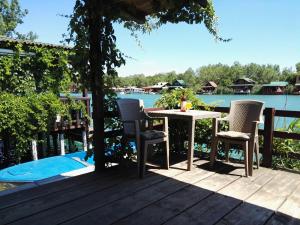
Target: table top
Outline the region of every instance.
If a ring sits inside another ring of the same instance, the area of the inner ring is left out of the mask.
[[[221,117],[221,113],[220,112],[216,112],[201,110],[189,110],[185,112],[182,112],[178,109],[173,109],[169,110],[159,110],[146,112],[150,115],[148,116],[154,116],[174,118],[183,119],[193,119],[197,120],[197,119],[216,118]]]

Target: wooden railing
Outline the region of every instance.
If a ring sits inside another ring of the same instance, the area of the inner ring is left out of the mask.
[[[55,131],[60,131],[76,129],[81,128],[83,129],[88,128],[88,123],[87,118],[83,116],[83,113],[79,110],[74,110],[73,114],[72,112],[71,115],[71,121],[68,120],[56,121],[54,123],[52,131],[57,132]],[[88,97],[73,97],[72,99],[76,101],[77,102],[83,102],[86,107],[87,114],[90,115],[90,98]],[[60,97],[60,100],[63,102],[67,102],[69,99],[66,97]]]
[[[274,153],[273,150],[273,137],[278,138],[289,139],[300,140],[300,133],[295,133],[284,131],[280,131],[274,130],[274,125],[275,117],[299,118],[300,118],[300,111],[278,110],[274,108],[265,108],[264,113],[263,111],[264,117],[264,129],[259,129],[259,135],[263,135],[263,144],[262,148],[263,148],[262,152],[263,158],[263,165],[267,167],[272,167],[272,157]],[[229,113],[229,107],[214,107],[209,110],[225,113]],[[112,131],[107,131],[105,137],[109,137],[122,134],[122,130],[116,130]],[[118,117],[118,112],[109,112],[105,114],[107,118]],[[296,159],[300,159],[300,154],[291,154],[292,157]],[[144,111],[149,111],[158,110],[157,108],[148,108]],[[204,111],[207,108],[203,107]]]

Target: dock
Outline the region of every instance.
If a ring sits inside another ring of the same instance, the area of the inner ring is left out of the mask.
[[[243,165],[218,162],[214,170],[209,170],[208,161],[196,159],[193,164],[193,171],[186,171],[186,161],[172,165],[169,171],[155,167],[148,168],[145,179],[137,179],[135,168],[125,170],[123,169],[113,168],[101,174],[90,173],[72,178],[43,185],[0,197],[0,224],[40,224],[73,224],[104,224],[149,224],[153,225],[158,224],[178,225],[187,224],[213,224],[224,225],[230,224],[253,225],[264,224],[268,225],[279,224],[300,224],[300,174],[265,168],[255,169],[253,177],[244,177],[244,169]]]

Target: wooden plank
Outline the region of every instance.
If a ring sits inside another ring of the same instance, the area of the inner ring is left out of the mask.
[[[140,209],[145,207],[171,194],[176,192],[189,185],[192,179],[195,183],[199,179],[201,179],[201,174],[211,173],[208,171],[195,170],[191,171],[184,172],[184,173],[162,182],[156,185],[150,187],[118,201],[100,208],[98,208],[84,215],[62,224],[70,224],[74,225],[79,224],[94,224],[101,221],[101,224],[110,224],[115,222],[135,212]]]
[[[263,152],[263,165],[267,167],[271,167],[272,165],[272,153],[273,137],[274,125],[274,121],[275,109],[273,108],[267,108],[263,111],[265,112],[265,116],[264,135]]]
[[[207,198],[201,201],[182,213],[168,221],[166,224],[172,225],[191,224],[213,224],[217,222],[225,215],[242,202],[243,199],[250,195],[254,192],[262,185],[267,182],[266,178],[270,175],[262,172],[255,171],[255,177],[248,178],[242,177],[238,179],[232,180],[235,181],[223,186],[221,185],[227,183],[224,181],[222,182],[216,174],[214,179],[210,179],[210,182],[200,182],[199,187],[206,190],[210,189],[212,194]],[[244,169],[239,169],[232,172],[232,175],[221,175],[224,176],[228,176],[237,177],[238,174],[244,174]],[[243,193],[236,194],[235,191],[238,192],[243,189]],[[257,188],[253,189],[248,187],[254,186]],[[216,186],[215,183],[220,183]]]
[[[279,213],[274,214],[271,218],[266,224],[267,225],[300,225],[300,220],[298,219],[279,212]]]
[[[291,139],[300,140],[300,134],[298,133],[293,133],[285,131],[274,131],[274,137],[287,139]]]
[[[300,185],[298,185],[298,186],[290,196],[288,196],[288,197],[284,203],[277,211],[287,215],[291,216],[297,219],[300,219]],[[299,177],[298,180],[300,177],[300,175]]]
[[[268,221],[267,225],[282,225],[280,224],[285,225],[300,224],[300,185],[297,186],[297,187],[281,206],[273,217]]]
[[[0,210],[18,204],[43,196],[59,191],[80,185],[86,182],[95,180],[100,179],[103,177],[111,175],[111,173],[109,173],[101,175],[97,175],[94,173],[91,173],[87,174],[76,177],[69,178],[65,180],[59,181],[59,185],[55,182],[27,190],[20,191],[18,192],[3,196],[0,197]]]
[[[300,111],[283,110],[276,110],[275,116],[282,117],[289,117],[296,118],[300,118]]]
[[[184,188],[177,192],[170,195],[165,198],[150,205],[124,219],[119,221],[113,224],[141,224],[145,225],[149,224],[161,224],[165,222],[210,195],[213,194],[213,191],[202,187],[203,182],[205,187],[209,183],[215,182],[219,183],[210,189],[215,190],[227,185],[232,182],[240,178],[239,176],[225,175],[216,174],[207,176],[213,172],[208,173],[206,172],[196,176],[202,179],[193,184],[193,179],[189,180],[190,185]],[[223,179],[219,180],[221,175]],[[210,180],[210,182],[206,181]]]
[[[149,176],[142,180],[137,178],[129,179],[122,183],[116,183],[118,184],[110,187],[111,188],[103,189],[99,190],[89,195],[84,196],[76,199],[67,201],[63,195],[64,201],[59,205],[53,207],[53,203],[51,203],[52,207],[49,209],[15,222],[14,224],[33,224],[37,221],[39,221],[39,225],[46,224],[57,224],[83,214],[87,213],[88,211],[125,197],[136,192],[136,191],[141,190],[166,179],[184,172],[183,170],[173,169],[168,170],[164,170],[150,169],[148,174]],[[180,167],[185,166],[185,163],[181,163],[176,165]],[[77,191],[82,192],[82,190],[79,186]]]
[[[263,168],[263,167],[258,170],[255,170],[254,173],[253,177],[243,177],[235,182],[220,190],[218,193],[224,195],[238,199],[243,200],[247,199],[249,197],[257,191],[265,184],[271,180],[275,175],[275,172],[269,169]]]
[[[256,192],[249,198],[243,203],[222,219],[219,224],[245,224],[254,225],[265,224],[267,221],[281,205],[285,200],[288,195],[295,189],[295,186],[299,184],[299,174],[298,177],[298,181],[296,180],[294,174],[278,171],[278,173],[273,179]]]
[[[12,222],[39,212],[45,210],[52,208],[69,201],[75,200],[88,195],[94,192],[106,189],[122,182],[130,178],[119,176],[113,176],[111,177],[105,177],[100,180],[95,181],[86,183],[66,189],[45,195],[41,197],[33,199],[29,201],[23,202],[19,204],[0,210],[0,214],[1,222],[5,224]],[[59,185],[59,183],[56,184]]]
[[[101,207],[118,200],[126,197],[135,193],[136,192],[167,179],[167,177],[157,175],[147,177],[143,180],[137,179],[128,180],[128,182],[121,183],[107,189],[93,193],[92,194],[73,201],[67,202],[58,206],[39,213],[23,219],[12,224],[27,225],[25,224],[31,225],[35,223],[35,221],[41,221],[38,225],[49,224],[59,224],[65,221],[67,221],[78,216],[83,215],[94,209]]]

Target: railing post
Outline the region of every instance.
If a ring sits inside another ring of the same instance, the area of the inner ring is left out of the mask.
[[[264,116],[265,114],[264,133],[263,152],[263,166],[270,167],[272,166],[272,156],[273,138],[274,125],[275,109],[273,108],[266,108],[265,111]]]

